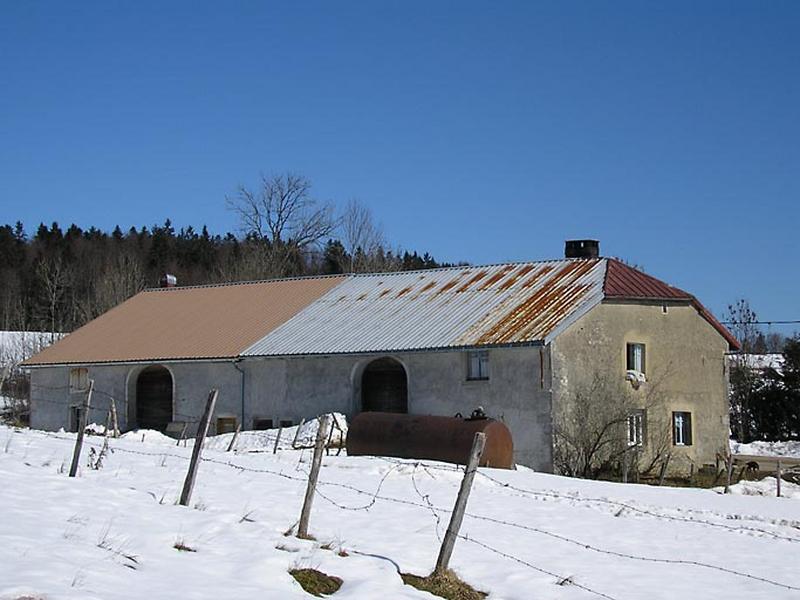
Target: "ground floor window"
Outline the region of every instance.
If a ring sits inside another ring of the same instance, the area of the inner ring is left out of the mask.
[[[673,412],[673,444],[677,446],[688,446],[692,444],[692,437],[691,416],[691,412]]]
[[[253,429],[258,431],[259,430],[268,430],[273,428],[273,420],[269,418],[255,418],[253,421]]]
[[[293,420],[289,419],[287,420],[280,420],[280,424],[279,422],[281,428],[285,428],[292,427],[294,424]]]
[[[629,447],[638,446],[642,446],[644,442],[645,424],[645,410],[636,410],[629,414],[627,418],[627,443]]]
[[[237,427],[237,421],[236,417],[217,417],[216,433],[218,434],[232,433],[236,431]]]

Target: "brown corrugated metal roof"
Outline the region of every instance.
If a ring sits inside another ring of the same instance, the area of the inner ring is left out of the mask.
[[[689,302],[698,312],[705,319],[725,338],[732,350],[740,350],[740,344],[736,339],[695,296],[678,288],[669,285],[637,269],[631,267],[616,259],[607,259],[607,266],[604,287],[605,298],[635,300],[640,299],[663,300],[684,300]]]
[[[604,289],[605,298],[620,298],[633,299],[637,298],[658,299],[678,299],[689,300],[693,297],[684,291],[669,285],[637,269],[631,267],[616,259],[608,259]]]
[[[25,364],[31,366],[52,364],[170,360],[188,358],[233,358],[341,282],[343,277],[335,276],[207,286],[155,289],[142,292],[82,327],[30,359]]]

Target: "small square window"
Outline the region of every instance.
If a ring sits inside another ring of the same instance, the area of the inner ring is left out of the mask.
[[[279,424],[281,428],[285,428],[292,427],[294,424],[293,420],[289,419],[287,420],[280,420]]]
[[[273,420],[265,418],[255,418],[253,422],[253,430],[268,430],[273,428]]]
[[[70,393],[78,393],[87,391],[89,386],[88,369],[86,368],[71,368],[69,375],[69,383]]]
[[[489,353],[486,349],[479,351],[472,351],[468,353],[468,371],[467,380],[489,380]]]
[[[692,445],[692,437],[691,414],[690,412],[673,412],[673,444],[676,446],[688,446]]]
[[[645,410],[636,410],[627,416],[627,442],[629,447],[640,446],[644,445],[645,427]]]
[[[217,420],[216,431],[217,435],[228,433],[232,433],[236,431],[237,427],[237,421],[236,417],[218,417]]]
[[[646,362],[645,361],[645,344],[639,343],[627,343],[627,370],[632,371],[636,371],[641,373],[645,373]]]

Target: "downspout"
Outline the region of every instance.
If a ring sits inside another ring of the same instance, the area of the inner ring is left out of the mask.
[[[241,427],[245,428],[244,427],[245,417],[245,380],[246,376],[245,371],[240,368],[238,363],[242,362],[243,358],[237,358],[231,362],[234,367],[241,375]]]

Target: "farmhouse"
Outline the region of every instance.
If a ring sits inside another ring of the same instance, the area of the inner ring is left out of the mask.
[[[727,445],[728,423],[726,353],[738,343],[693,296],[612,258],[601,258],[596,240],[567,241],[565,259],[486,266],[464,266],[412,272],[358,274],[145,290],[25,362],[31,372],[32,428],[75,427],[75,406],[83,400],[89,380],[94,380],[93,404],[102,412],[114,399],[122,428],[173,429],[198,420],[210,387],[221,390],[213,426],[217,432],[285,426],[332,410],[350,415],[374,410],[439,415],[469,414],[478,406],[507,424],[513,435],[517,463],[552,471],[559,415],[587,399],[596,381],[609,382],[632,400],[624,443],[647,450],[657,437],[655,423],[666,423],[671,451],[697,466],[710,462]]]

